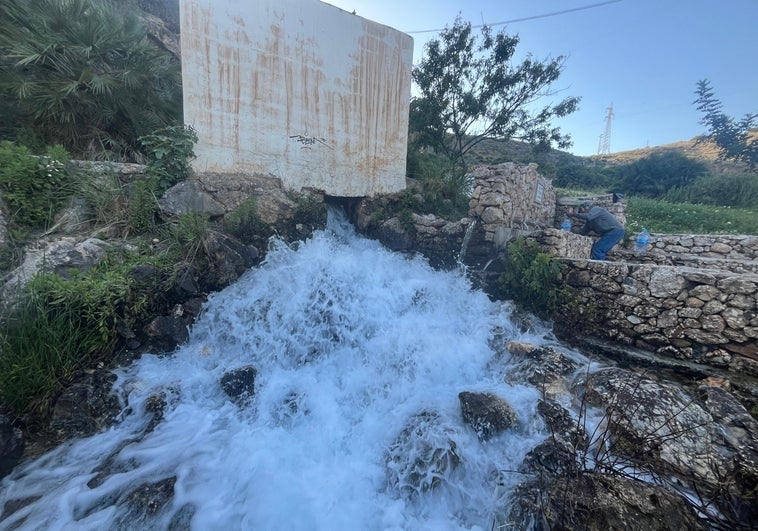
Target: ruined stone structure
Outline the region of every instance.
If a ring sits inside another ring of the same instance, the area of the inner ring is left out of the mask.
[[[404,190],[413,42],[410,36],[316,0],[257,0],[253,2],[227,2],[216,0],[181,0],[182,67],[185,123],[194,127],[199,137],[193,169],[199,174],[206,173],[269,176],[280,179],[286,190],[317,189],[334,196],[361,197]]]

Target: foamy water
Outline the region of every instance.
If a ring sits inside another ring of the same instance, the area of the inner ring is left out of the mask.
[[[523,340],[542,344],[546,330],[519,331],[510,319],[509,306],[491,302],[483,293],[473,290],[462,272],[434,272],[424,260],[405,258],[355,234],[341,221],[292,248],[280,243],[269,252],[265,263],[210,299],[192,331],[189,343],[169,356],[145,355],[130,367],[119,370],[116,390],[130,406],[119,423],[104,433],[66,445],[21,466],[1,483],[0,506],[11,500],[35,500],[0,521],[0,529],[161,529],[176,528],[240,530],[420,530],[491,529],[494,513],[502,508],[512,487],[521,478],[513,473],[528,450],[547,436],[534,410],[540,393],[532,387],[504,384],[503,360],[493,364],[493,341]],[[386,453],[411,418],[422,412],[434,412],[436,425],[424,435],[430,443],[454,441],[461,463],[446,471],[436,490],[403,490],[390,479]],[[461,419],[458,393],[462,391],[492,392],[508,400],[520,416],[517,428],[483,443]],[[138,486],[176,477],[171,502],[146,517],[130,512],[123,499]],[[222,391],[219,381],[225,372],[248,365],[257,368],[254,397],[241,408]],[[161,392],[167,401],[164,419],[148,434],[142,435],[153,414],[144,412],[147,398]],[[109,474],[97,476],[106,460]]]

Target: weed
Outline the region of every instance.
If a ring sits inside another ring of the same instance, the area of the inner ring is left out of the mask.
[[[198,140],[196,131],[190,126],[182,124],[159,129],[148,135],[142,136],[138,139],[148,155],[148,172],[157,179],[158,187],[161,193],[173,185],[185,179],[190,174],[190,161],[195,158],[194,145]]]
[[[130,233],[139,234],[148,232],[155,228],[155,216],[158,208],[157,197],[159,186],[158,180],[154,177],[149,177],[136,181],[132,186],[129,192],[128,203],[128,217],[127,226]]]
[[[596,309],[590,305],[578,305],[575,289],[560,282],[562,267],[560,261],[551,255],[543,252],[537,243],[523,238],[517,238],[508,246],[504,270],[498,281],[498,288],[504,298],[510,298],[526,309],[543,318],[550,318],[558,313],[565,318],[572,317],[578,322],[592,318]]]
[[[71,193],[66,165],[68,156],[64,149],[59,146],[48,148],[46,155],[39,157],[32,155],[28,148],[4,140],[0,145],[0,187],[3,199],[11,210],[10,222],[36,229],[48,224],[57,210]]]

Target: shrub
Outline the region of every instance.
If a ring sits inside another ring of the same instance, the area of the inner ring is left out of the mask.
[[[505,269],[499,279],[499,288],[504,296],[513,300],[526,309],[543,318],[548,318],[567,300],[569,288],[559,282],[561,270],[560,262],[549,254],[542,252],[538,244],[518,237],[513,243],[509,244],[505,261]]]
[[[46,155],[39,157],[32,155],[28,148],[4,140],[0,145],[0,188],[4,200],[11,210],[11,222],[31,228],[40,228],[51,221],[54,214],[70,193],[68,175],[65,167],[69,155],[59,146],[48,148]]]
[[[741,207],[749,208],[758,206],[758,174],[754,173],[744,174],[709,174],[700,176],[691,185],[684,187],[677,187],[668,191],[661,199],[671,203],[686,203]]]
[[[179,60],[152,41],[131,2],[108,0],[4,0],[0,5],[0,99],[11,112],[2,114],[5,127],[0,128],[7,136],[19,131],[31,140],[42,139],[47,143],[60,143],[78,156],[119,159],[137,156],[137,137],[175,121],[181,114],[181,73]]]
[[[148,172],[158,180],[159,189],[161,193],[173,185],[185,179],[190,174],[190,162],[195,156],[193,149],[198,139],[196,132],[191,126],[183,125],[175,125],[159,129],[148,135],[142,136],[138,139],[145,151],[148,159]]]
[[[206,214],[198,212],[182,213],[178,218],[176,224],[172,225],[172,233],[175,240],[181,250],[184,260],[191,263],[198,257],[204,254],[204,246],[209,222]]]
[[[472,180],[448,159],[436,154],[416,152],[409,149],[407,176],[419,181],[422,191],[423,202],[418,205],[419,213],[432,213],[450,219],[459,218],[467,214],[472,185]]]
[[[237,239],[246,244],[251,244],[255,245],[260,243],[259,238],[262,234],[265,240],[270,234],[270,230],[263,222],[257,213],[257,203],[255,198],[249,198],[239,205],[236,209],[225,216],[223,224],[226,231]]]
[[[129,192],[128,203],[128,217],[127,226],[130,233],[140,234],[151,231],[155,226],[155,215],[158,209],[157,196],[160,187],[156,178],[150,177],[136,181]]]

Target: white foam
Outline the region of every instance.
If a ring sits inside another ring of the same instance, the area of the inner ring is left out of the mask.
[[[37,496],[41,497],[0,523],[24,529],[100,529],[113,527],[124,511],[111,503],[140,484],[176,476],[173,502],[149,524],[165,528],[172,513],[186,504],[193,506],[192,529],[490,529],[493,514],[519,476],[500,472],[516,469],[526,452],[545,436],[533,410],[540,393],[531,387],[504,384],[501,372],[487,367],[494,355],[488,343],[496,326],[504,330],[504,338],[539,342],[547,331],[519,332],[510,320],[507,307],[472,289],[462,272],[434,272],[424,260],[404,257],[356,235],[342,224],[335,225],[293,248],[277,242],[262,266],[245,274],[236,284],[211,296],[186,345],[171,356],[145,355],[133,365],[118,371],[117,390],[127,397],[133,412],[104,433],[65,446],[20,467],[3,481],[0,502]],[[412,416],[423,411],[434,411],[457,446],[462,465],[448,472],[440,488],[410,498],[388,486],[385,453]],[[507,399],[518,413],[521,427],[482,444],[460,418],[459,391],[491,391]],[[167,389],[179,399],[166,407],[164,420],[151,433],[119,450],[117,460],[124,468],[93,488],[86,486],[98,466],[127,439],[138,437],[151,416],[143,411],[146,398]],[[258,370],[255,395],[248,407],[238,408],[223,392],[218,381],[226,371],[250,364]]]

